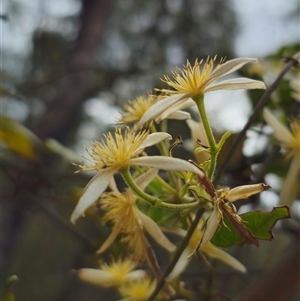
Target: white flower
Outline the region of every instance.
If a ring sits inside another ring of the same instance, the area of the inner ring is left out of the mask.
[[[138,279],[144,278],[146,276],[146,272],[142,270],[134,270],[136,263],[128,258],[124,260],[113,261],[111,264],[101,263],[100,265],[100,269],[84,268],[75,271],[76,275],[82,280],[89,283],[105,287],[118,286],[127,281],[132,281]]]
[[[286,204],[291,206],[296,197],[297,191],[299,187],[299,180],[298,178],[300,170],[300,123],[296,120],[292,120],[290,124],[291,130],[290,130],[279,121],[268,109],[264,109],[263,114],[264,118],[274,131],[273,135],[278,141],[280,146],[286,150],[286,158],[291,159],[290,167],[288,173],[284,182],[282,186],[280,197],[280,204]]]
[[[163,113],[167,116],[176,111],[193,104],[190,98],[194,99],[198,96],[210,91],[221,90],[252,89],[265,89],[265,86],[263,82],[246,78],[236,78],[215,82],[224,76],[232,73],[239,69],[247,63],[258,61],[254,58],[239,58],[227,61],[221,60],[220,64],[214,69],[216,57],[212,58],[208,57],[202,68],[201,67],[203,61],[196,60],[193,67],[188,60],[183,70],[178,69],[173,74],[173,81],[167,76],[165,76],[163,81],[175,90],[163,89],[160,91],[168,95],[169,95],[149,108],[140,120],[137,126],[141,126],[149,120],[157,118],[156,121],[159,122],[162,118],[161,114]]]
[[[144,230],[148,232],[154,239],[158,243],[169,251],[175,251],[176,246],[170,242],[160,229],[158,225],[149,217],[138,209],[136,202],[137,196],[129,188],[125,193],[121,194],[114,183],[111,187],[113,191],[102,195],[99,201],[100,207],[106,211],[106,212],[103,218],[104,222],[113,222],[113,230],[111,234],[98,251],[97,253],[102,253],[107,249],[120,233],[129,238],[125,240],[134,254],[137,261],[143,259],[145,255]],[[135,180],[137,185],[143,190],[145,189],[148,184],[152,181],[157,174],[158,170],[156,169],[151,169]]]
[[[148,109],[156,103],[160,101],[163,97],[161,96],[152,95],[148,94],[148,95],[139,96],[132,101],[130,101],[124,105],[124,113],[122,113],[121,117],[119,120],[120,123],[128,124],[138,122],[140,119]],[[190,118],[190,114],[188,112],[184,112],[184,111],[179,110],[175,112],[174,112],[169,115],[164,115],[166,114],[162,112],[161,119],[165,119],[165,118],[181,120],[185,119]]]
[[[172,138],[168,133],[161,132],[150,134],[146,131],[139,132],[126,130],[124,138],[121,131],[117,127],[114,138],[111,133],[105,136],[106,141],[92,143],[92,150],[88,152],[94,164],[91,166],[80,166],[83,170],[96,171],[98,172],[87,185],[84,190],[82,196],[74,210],[71,216],[71,222],[75,223],[78,218],[82,215],[87,208],[93,204],[106,189],[113,175],[122,169],[131,166],[142,166],[168,170],[187,171],[203,176],[202,172],[190,163],[181,159],[162,156],[140,156],[145,148],[156,144],[166,139]]]

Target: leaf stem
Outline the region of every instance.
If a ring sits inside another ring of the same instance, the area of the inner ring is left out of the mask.
[[[210,162],[210,167],[208,173],[209,180],[210,179],[212,179],[215,171],[217,159],[217,156],[219,151],[217,147],[213,133],[210,124],[206,111],[204,101],[204,95],[202,94],[195,97],[193,99],[196,104],[205,130],[209,145],[210,149],[210,153],[211,157]]]

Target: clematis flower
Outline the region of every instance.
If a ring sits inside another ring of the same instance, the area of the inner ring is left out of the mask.
[[[75,271],[76,275],[82,280],[89,283],[101,286],[107,287],[111,287],[115,286],[116,287],[120,286],[124,282],[133,280],[140,279],[146,276],[146,272],[143,270],[133,270],[136,266],[135,262],[128,258],[124,260],[113,261],[111,264],[109,264],[102,262],[100,265],[100,269],[85,268]]]
[[[280,196],[280,204],[286,204],[291,206],[296,197],[298,186],[299,188],[299,182],[298,178],[300,170],[300,125],[299,120],[292,120],[290,124],[291,131],[279,121],[268,109],[264,109],[263,114],[265,121],[270,125],[273,130],[273,134],[276,139],[281,147],[286,150],[286,158],[291,160],[289,171],[283,184]]]
[[[246,78],[236,78],[216,82],[221,78],[236,71],[246,64],[258,61],[254,58],[239,58],[227,61],[221,60],[219,64],[214,68],[216,57],[212,58],[209,56],[203,66],[203,60],[200,61],[196,60],[193,66],[188,60],[183,70],[177,69],[173,74],[173,80],[166,76],[164,77],[163,81],[173,89],[161,89],[160,91],[168,96],[163,99],[149,108],[140,120],[138,125],[141,126],[148,121],[155,118],[158,123],[161,119],[161,114],[169,115],[186,105],[192,105],[191,97],[193,99],[199,96],[204,95],[204,93],[217,90],[255,89],[265,89],[265,86],[263,82]]]
[[[104,193],[99,200],[99,203],[102,209],[106,212],[103,218],[103,221],[113,223],[113,229],[111,234],[101,247],[97,253],[101,253],[107,249],[119,234],[122,234],[124,237],[122,241],[129,245],[130,249],[134,252],[136,261],[139,261],[143,259],[145,255],[145,249],[146,247],[144,237],[144,231],[147,231],[154,239],[158,243],[169,251],[171,252],[175,250],[175,245],[170,242],[160,229],[158,225],[149,217],[139,210],[136,204],[137,196],[128,188],[122,195],[114,184],[110,186],[113,190],[112,192]],[[135,180],[137,185],[142,189],[145,189],[148,184],[152,181],[157,174],[158,170],[156,169],[151,169]]]
[[[170,281],[181,274],[180,273],[184,271],[189,262],[189,255],[195,250],[198,243],[202,239],[203,235],[203,220],[201,220],[198,225],[191,238],[188,245],[180,257],[172,271],[167,278],[168,281]],[[207,242],[202,248],[197,250],[197,254],[204,256],[204,258],[208,257],[214,259],[220,260],[229,266],[238,271],[243,273],[247,272],[245,266],[232,256],[216,246],[209,242]],[[179,230],[172,231],[182,236],[186,236],[186,231],[182,229],[177,229]]]
[[[208,180],[210,185],[205,184],[203,185],[206,191],[212,199],[214,209],[205,226],[203,235],[192,255],[199,249],[203,248],[211,239],[223,221],[225,214],[233,225],[238,234],[244,239],[246,243],[256,245],[258,248],[259,244],[258,239],[254,237],[248,228],[246,227],[241,218],[237,213],[237,211],[233,203],[234,201],[247,198],[253,195],[269,189],[271,186],[261,183],[259,184],[239,186],[232,189],[223,189],[217,192],[214,187],[212,183]]]
[[[158,102],[162,99],[162,96],[150,95],[149,93],[148,95],[144,95],[138,97],[132,101],[130,101],[124,105],[124,112],[119,120],[120,123],[124,124],[128,124],[136,122],[138,122],[147,110],[153,105]],[[167,116],[164,115],[162,119],[166,119],[165,118],[181,120],[185,119],[190,118],[190,114],[186,112],[179,110]]]
[[[119,289],[120,293],[125,297],[119,301],[147,301],[151,294],[154,290],[156,285],[156,282],[148,277],[144,277],[142,278],[124,283]]]
[[[141,166],[150,167],[168,170],[189,171],[196,173],[201,177],[203,173],[190,163],[181,159],[161,156],[141,156],[145,148],[156,144],[166,139],[172,138],[168,133],[160,132],[150,134],[146,131],[137,132],[137,130],[130,130],[126,129],[124,137],[118,127],[115,132],[115,137],[110,133],[104,136],[106,141],[92,143],[92,150],[88,152],[93,163],[93,166],[80,166],[82,170],[91,171],[97,171],[97,173],[87,185],[80,199],[71,216],[71,222],[75,223],[78,218],[82,215],[87,208],[97,201],[99,197],[106,189],[114,174],[124,168],[131,166]]]

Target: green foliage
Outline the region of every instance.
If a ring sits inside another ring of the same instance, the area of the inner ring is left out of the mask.
[[[258,239],[265,240],[272,240],[274,236],[272,230],[278,220],[291,217],[288,206],[279,206],[274,208],[271,212],[259,210],[248,212],[240,215],[244,223],[251,232],[253,236]],[[226,216],[224,216],[224,222],[226,226],[222,225],[219,230],[216,232],[211,241],[213,244],[219,247],[228,247],[234,245],[241,245],[245,243],[242,237],[238,235],[233,226]]]

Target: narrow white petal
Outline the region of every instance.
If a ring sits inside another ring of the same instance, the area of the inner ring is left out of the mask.
[[[114,177],[111,177],[110,182],[109,180],[109,185],[108,185],[110,189],[114,192],[119,192],[118,188],[117,187],[116,181],[115,181]]]
[[[191,118],[190,113],[183,111],[179,110],[175,112],[174,112],[169,115],[165,117],[164,114],[160,115],[159,119],[163,120],[164,119],[168,118],[169,119],[179,120],[183,120]]]
[[[298,189],[299,189],[299,182],[298,177],[300,170],[300,164],[299,160],[295,157],[290,164],[290,167],[287,175],[283,183],[281,192],[280,197],[280,201],[279,205],[287,205],[291,207],[296,198]]]
[[[237,59],[230,60],[224,63],[217,66],[211,74],[211,78],[212,78],[215,80],[219,78],[232,73],[244,66],[246,64],[251,62],[252,63],[258,62],[256,58],[235,58]]]
[[[150,134],[148,136],[143,143],[142,142],[138,148],[137,148],[136,152],[137,154],[140,150],[150,146],[156,145],[158,143],[166,139],[172,139],[172,136],[169,134],[165,132],[158,132]]]
[[[147,273],[143,270],[136,270],[131,272],[126,276],[126,280],[131,281],[139,279],[147,276]]]
[[[209,242],[200,250],[208,256],[212,258],[218,259],[218,260],[222,261],[236,270],[241,271],[239,272],[245,273],[246,271],[246,267],[236,259],[229,254],[213,245],[213,244]]]
[[[274,136],[279,142],[288,143],[293,140],[293,138],[292,134],[287,127],[282,124],[271,112],[271,111],[265,108],[263,111],[263,116],[265,120],[272,128],[274,132],[273,134]]]
[[[217,83],[214,83],[209,85],[205,88],[205,92],[208,92],[218,90],[227,90],[248,89],[266,89],[265,84],[261,81],[254,80],[246,78],[234,78],[236,79],[231,79],[222,81]]]
[[[185,94],[177,94],[175,95],[169,96],[159,101],[149,108],[142,117],[138,123],[138,125],[139,127],[150,120],[155,119],[158,115],[162,114],[165,110],[174,104],[178,101],[185,97]]]
[[[155,240],[158,243],[163,247],[170,251],[171,252],[175,250],[176,248],[176,246],[168,240],[168,239],[163,233],[157,224],[149,217],[140,211],[138,211],[138,214],[142,221],[143,225],[145,229]]]
[[[217,208],[215,208],[213,212],[209,218],[205,227],[203,236],[201,240],[201,242],[198,247],[200,249],[206,244],[208,243],[215,233],[220,223],[220,218],[219,216],[220,214]]]
[[[102,171],[101,171],[89,182],[84,190],[83,194],[76,206],[71,216],[71,222],[74,224],[78,218],[82,215],[83,215],[84,211],[93,204],[106,189],[112,176],[114,175],[115,171],[115,169],[109,169],[109,168]]]
[[[162,120],[168,118],[170,118],[170,115],[173,114],[179,110],[184,108],[188,108],[196,104],[195,103],[192,99],[189,98],[188,100],[184,98],[183,100],[178,101],[174,104],[165,109],[165,111],[154,120],[158,123]]]
[[[253,195],[269,189],[271,187],[263,183],[258,183],[260,184],[249,185],[245,185],[239,186],[229,190],[227,195],[226,197],[229,201],[233,202],[237,200],[244,199],[245,199]]]
[[[165,170],[184,171],[189,171],[199,175],[200,177],[204,176],[203,172],[192,164],[184,160],[176,158],[160,156],[144,156],[146,157],[141,157],[132,159],[129,161],[129,165],[134,165],[151,167]]]
[[[77,273],[78,277],[82,280],[96,285],[108,285],[112,282],[113,278],[111,274],[110,274],[105,271],[98,269],[83,268],[83,269],[78,270]]]
[[[186,248],[181,255],[175,266],[172,271],[168,276],[166,279],[168,282],[172,280],[181,274],[185,269],[189,262],[188,255],[189,257],[190,251],[189,252],[188,248]]]
[[[152,168],[145,173],[140,176],[135,180],[136,184],[140,187],[140,189],[144,190],[156,176],[158,172],[159,169],[153,168]]]
[[[119,231],[118,231],[114,228],[112,232],[102,245],[100,248],[101,249],[98,249],[96,253],[99,254],[103,253],[106,249],[110,247],[111,245],[115,240],[119,233]]]
[[[194,143],[194,148],[199,147],[198,143],[197,145],[197,140],[200,140],[202,144],[209,146],[208,141],[204,127],[202,122],[197,122],[192,119],[190,119],[186,121],[191,131],[192,138]]]

